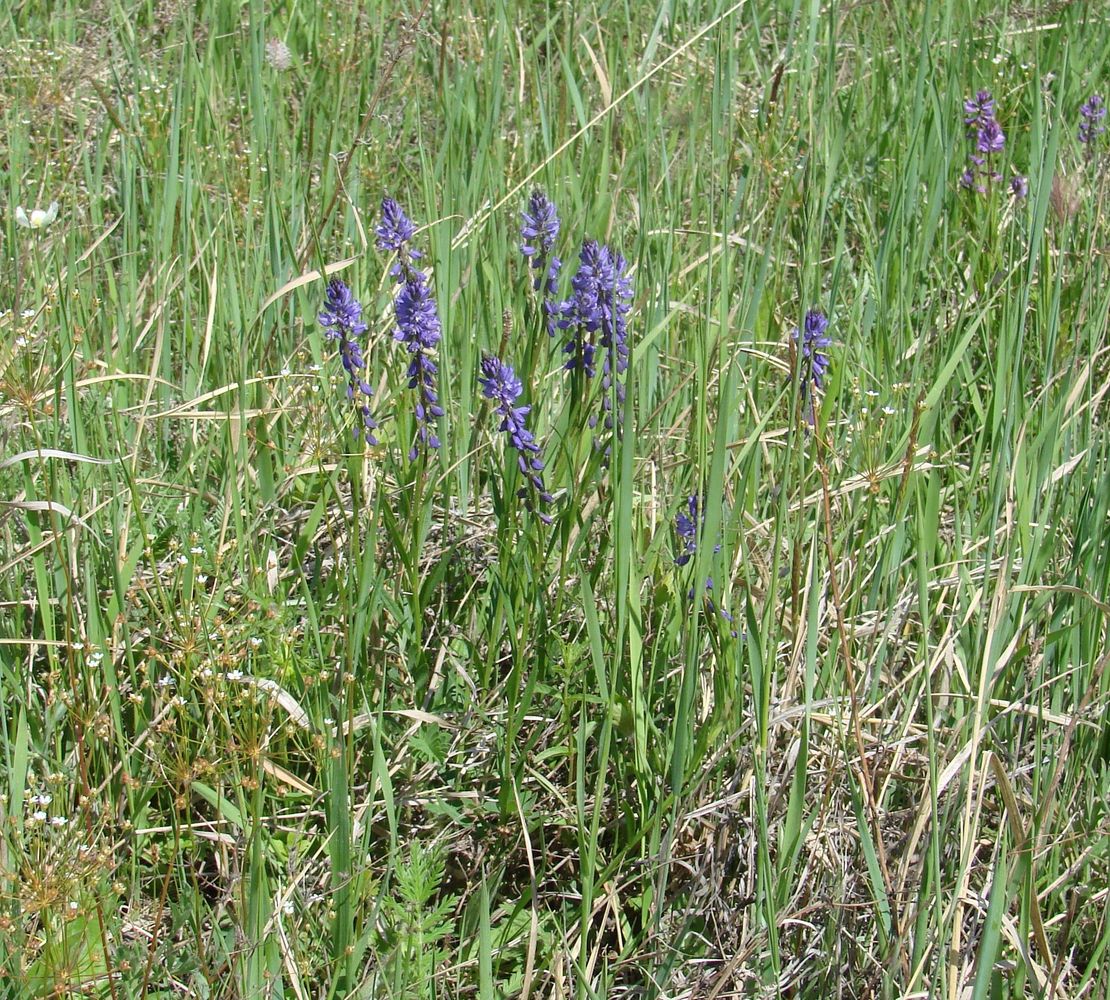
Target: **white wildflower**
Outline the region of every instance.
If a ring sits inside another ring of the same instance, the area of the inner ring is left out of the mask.
[[[274,69],[280,72],[288,71],[292,66],[292,52],[282,39],[274,38],[266,43],[266,58],[269,65]]]
[[[24,228],[39,229],[47,228],[57,218],[59,206],[58,201],[52,201],[48,209],[32,209],[29,216],[23,206],[17,206],[15,210],[15,221]]]

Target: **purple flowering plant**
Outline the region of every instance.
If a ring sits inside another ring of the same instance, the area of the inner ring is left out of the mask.
[[[441,325],[428,275],[416,266],[422,255],[410,245],[417,229],[395,200],[387,197],[381,203],[382,217],[375,230],[378,249],[398,255],[391,274],[399,286],[394,299],[394,313],[396,324],[393,335],[396,341],[405,345],[410,357],[407,373],[408,387],[417,393],[414,411],[417,428],[416,439],[409,453],[409,460],[415,460],[421,449],[440,448],[440,441],[435,431],[436,423],[444,412],[439,402],[436,379],[438,368],[434,359],[434,353],[441,338]]]
[[[1086,156],[1089,161],[1094,155],[1097,140],[1106,132],[1106,125],[1102,123],[1107,114],[1107,109],[1100,94],[1092,94],[1080,108],[1080,121],[1078,129],[1078,141],[1086,147]]]
[[[487,356],[481,361],[479,381],[484,397],[496,402],[496,410],[502,419],[498,429],[506,434],[509,444],[517,451],[517,465],[526,482],[517,492],[518,497],[524,502],[526,509],[535,514],[546,524],[551,524],[553,519],[550,515],[538,509],[537,503],[552,504],[554,498],[545,488],[542,476],[544,468],[541,449],[526,425],[526,417],[532,408],[527,405],[516,405],[523,391],[523,387],[512,366],[493,356]]]
[[[997,167],[997,161],[1005,146],[1005,133],[995,117],[995,101],[989,90],[983,89],[964,101],[964,121],[966,137],[973,142],[973,149],[969,155],[970,165],[962,172],[959,183],[961,188],[985,194],[991,185],[1000,183],[1003,178]],[[1016,189],[1010,188],[1016,194]]]
[[[967,136],[972,139],[986,123],[994,120],[995,112],[995,103],[990,91],[984,89],[978,91],[975,96],[964,101],[964,123],[967,129]]]
[[[796,370],[800,397],[806,422],[811,428],[815,422],[815,390],[823,390],[829,364],[829,358],[825,350],[833,343],[826,333],[829,323],[827,318],[820,310],[810,309],[806,314],[801,328],[794,328],[790,335],[797,355]]]
[[[374,434],[377,427],[368,402],[374,393],[364,376],[366,364],[360,339],[369,327],[362,321],[362,306],[344,282],[334,278],[327,286],[324,307],[317,317],[328,338],[338,341],[341,361],[348,378],[346,394],[361,417],[362,428],[355,428],[356,437],[363,432],[367,443],[375,446],[378,442]]]
[[[533,282],[533,290],[541,294],[541,308],[544,315],[548,334],[553,337],[556,333],[559,309],[557,282],[562,263],[559,257],[554,254],[554,248],[560,229],[560,221],[555,206],[542,191],[536,189],[531,195],[528,206],[522,213],[520,252],[536,272]]]
[[[585,240],[579,255],[579,266],[571,282],[573,295],[559,305],[559,328],[570,332],[563,351],[569,356],[563,367],[569,371],[581,371],[588,379],[597,375],[597,350],[603,350],[602,371],[603,405],[606,429],[614,428],[611,393],[615,394],[618,407],[617,420],[625,397],[625,387],[622,377],[627,370],[629,353],[627,334],[627,319],[632,296],[632,287],[624,257],[594,240]]]
[[[701,503],[697,494],[688,496],[685,510],[681,509],[677,512],[675,519],[675,528],[682,550],[674,561],[676,566],[686,566],[696,554],[702,527]],[[712,596],[714,585],[713,576],[707,576],[705,585],[706,603],[711,613],[717,613],[731,625],[734,621],[733,617],[725,608],[716,606]],[[694,591],[692,587],[687,594],[687,600],[694,600]],[[721,546],[718,542],[713,549],[715,554],[720,552]],[[731,633],[735,638],[737,634],[734,629]]]

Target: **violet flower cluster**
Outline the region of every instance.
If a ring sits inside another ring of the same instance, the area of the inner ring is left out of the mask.
[[[974,141],[974,147],[968,158],[972,165],[966,168],[960,179],[960,187],[986,194],[989,184],[1001,182],[1002,176],[995,167],[992,158],[1003,150],[1005,143],[1005,134],[995,117],[995,102],[989,90],[983,89],[964,102],[964,122],[966,129],[966,137]]]
[[[391,272],[399,286],[394,302],[396,325],[393,336],[395,340],[405,345],[410,356],[407,372],[408,387],[418,393],[414,411],[417,427],[416,441],[408,453],[410,461],[416,458],[420,449],[439,448],[440,442],[435,432],[436,421],[445,413],[439,403],[436,382],[438,371],[434,358],[434,352],[441,338],[441,326],[434,297],[427,275],[415,265],[422,255],[409,245],[416,228],[394,199],[386,198],[381,202],[382,218],[375,230],[378,249],[398,254]]]
[[[800,395],[806,422],[811,427],[815,422],[814,390],[823,390],[830,359],[824,350],[831,345],[831,339],[826,335],[828,320],[821,311],[813,309],[806,312],[802,329],[794,328],[790,334],[798,353],[798,366],[797,373]]]
[[[536,272],[533,282],[533,290],[541,293],[541,305],[549,336],[554,336],[557,328],[558,312],[558,299],[557,282],[562,262],[553,252],[560,229],[560,222],[555,206],[542,191],[536,189],[531,195],[528,207],[522,214],[521,240],[520,251]]]
[[[990,187],[1001,183],[1003,176],[996,165],[1005,146],[1005,133],[995,117],[995,102],[989,90],[981,89],[974,96],[964,101],[964,114],[965,136],[975,144],[969,155],[970,164],[961,175],[959,184],[962,188],[986,195]],[[1027,179],[1019,174],[1013,174],[1008,186],[1012,195],[1019,199],[1025,197],[1028,191]]]
[[[373,433],[377,427],[369,406],[372,390],[363,375],[366,365],[360,338],[369,328],[361,320],[362,306],[343,281],[336,279],[328,283],[323,310],[318,315],[318,321],[325,331],[327,338],[338,341],[341,360],[348,377],[346,396],[352,403],[358,395],[358,401],[355,405],[362,421],[362,428],[355,428],[355,434],[364,433],[366,442],[372,445],[379,443]]]
[[[525,418],[532,407],[514,405],[524,389],[512,366],[495,357],[487,356],[481,361],[479,383],[486,398],[495,401],[502,420],[498,429],[506,434],[511,445],[517,452],[517,465],[527,484],[519,489],[517,494],[530,512],[534,513],[546,524],[552,524],[553,517],[537,509],[536,501],[546,504],[553,503],[553,497],[545,488],[541,474],[544,468],[540,447],[526,426]]]
[[[684,550],[673,560],[677,566],[683,566],[690,562],[697,551],[701,524],[700,498],[695,494],[688,497],[685,511],[681,510],[676,514],[675,528]],[[712,576],[707,576],[705,585],[706,603],[710,611],[718,614],[731,625],[734,620],[732,616],[726,609],[716,607],[712,597],[714,582]],[[691,589],[687,595],[688,600],[693,600],[695,590]],[[719,553],[722,547],[718,543],[714,548],[714,553]],[[734,629],[731,633],[735,638],[737,634]]]
[[[586,240],[581,248],[578,269],[571,283],[573,295],[559,306],[559,328],[571,332],[563,350],[569,356],[564,366],[567,371],[581,370],[589,379],[596,375],[596,353],[599,348],[604,352],[602,367],[603,406],[605,413],[605,427],[611,430],[614,426],[611,391],[615,391],[618,407],[617,420],[625,398],[625,389],[622,377],[628,366],[627,320],[632,294],[632,286],[627,274],[627,263],[622,255],[593,240]]]
[[[1099,137],[1106,132],[1106,125],[1102,123],[1107,114],[1107,109],[1100,95],[1093,93],[1080,108],[1080,122],[1078,130],[1078,141],[1086,146],[1086,154],[1089,160],[1094,154],[1095,144]]]

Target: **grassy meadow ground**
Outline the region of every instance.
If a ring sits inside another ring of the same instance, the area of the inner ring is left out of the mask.
[[[1099,2],[649,2],[303,3],[292,0],[15,0],[0,14],[0,990],[6,997],[201,998],[1103,998],[1110,994],[1110,334],[1110,133],[1079,143],[1080,108],[1094,92],[1110,99],[1110,28]],[[521,212],[540,187],[560,212],[558,297],[570,298],[583,239],[598,239],[628,259],[627,367],[610,385],[562,369],[568,329],[551,338],[520,247]],[[384,195],[408,212],[439,311],[437,448],[418,448],[406,346],[393,338],[394,255],[375,246]],[[527,510],[516,460],[478,374],[488,354],[515,366],[553,500]],[[364,445],[336,343],[319,326],[327,275],[344,281],[363,305],[365,367],[379,444]],[[964,191],[970,151],[963,101],[988,88],[1006,141]],[[828,316],[828,368],[818,393],[790,335],[810,309]],[[699,523],[679,533],[695,496]]]

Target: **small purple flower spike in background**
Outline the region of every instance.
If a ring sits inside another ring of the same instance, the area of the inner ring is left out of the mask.
[[[318,315],[318,321],[326,332],[327,337],[338,341],[343,366],[348,375],[347,398],[353,401],[357,393],[361,400],[356,406],[361,415],[366,442],[374,446],[378,443],[373,433],[377,425],[371,413],[368,401],[372,395],[372,389],[363,377],[363,371],[366,367],[361,345],[358,339],[369,328],[361,321],[362,306],[342,281],[334,279],[327,286],[324,308]],[[356,437],[361,431],[357,428]]]
[[[1078,132],[1078,140],[1087,147],[1087,155],[1088,159],[1093,156],[1094,144],[1099,137],[1106,132],[1106,126],[1102,123],[1107,114],[1107,109],[1100,95],[1093,93],[1080,108],[1080,122]]]
[[[685,566],[697,551],[699,520],[699,499],[696,494],[689,497],[687,503],[687,512],[680,510],[676,515],[675,530],[684,544],[684,551],[675,560],[675,564],[679,566]]]
[[[417,424],[417,440],[408,453],[410,461],[415,460],[422,446],[426,448],[440,448],[440,441],[434,430],[436,422],[444,412],[438,401],[436,378],[438,371],[433,354],[441,338],[441,326],[434,297],[426,274],[415,266],[422,255],[409,245],[417,229],[395,200],[387,197],[381,202],[382,218],[375,230],[378,249],[397,254],[398,260],[390,272],[400,286],[393,301],[396,324],[393,336],[395,340],[405,345],[411,357],[407,371],[408,387],[418,392],[414,413]]]
[[[825,376],[829,365],[829,358],[823,351],[831,345],[831,340],[826,334],[828,320],[820,310],[810,310],[806,313],[802,329],[795,328],[791,333],[791,337],[797,347],[799,355],[799,365],[798,374],[801,397],[805,410],[807,423],[813,427],[815,415],[813,389],[823,389]]]
[[[529,511],[534,513],[546,524],[551,524],[553,520],[551,516],[536,509],[536,499],[545,504],[553,503],[553,497],[545,488],[541,474],[545,466],[541,457],[541,449],[526,426],[525,418],[532,407],[514,405],[524,389],[512,366],[488,355],[481,362],[479,380],[484,397],[497,402],[497,411],[503,418],[498,429],[506,434],[512,447],[516,450],[518,467],[528,484],[518,490],[518,495]]]
[[[701,525],[699,497],[695,494],[688,497],[686,511],[681,510],[676,514],[675,529],[683,545],[683,551],[674,559],[676,566],[683,566],[690,562],[697,550],[699,533]],[[711,596],[714,584],[712,576],[707,576],[705,585],[706,601],[710,611],[718,614],[731,625],[734,620],[731,614],[724,608],[717,608]],[[691,601],[695,595],[692,588],[687,596]],[[720,553],[721,545],[717,544],[714,548],[714,553]],[[731,630],[731,635],[737,638],[737,631]]]
[[[546,325],[549,336],[554,336],[556,331],[558,304],[557,299],[557,280],[562,261],[552,253],[560,230],[560,222],[555,206],[542,191],[536,189],[531,195],[528,207],[523,213],[520,251],[537,273],[533,281],[534,290],[542,293],[542,309],[546,318]]]

